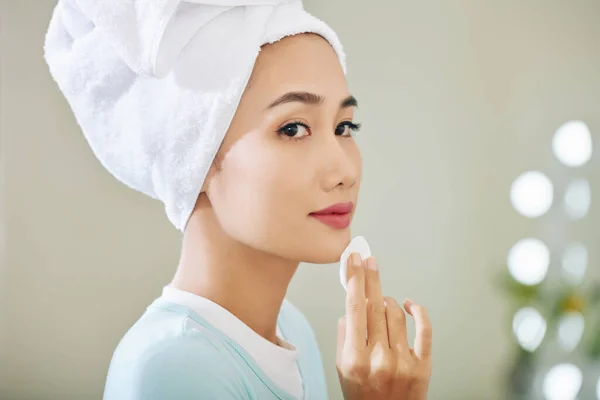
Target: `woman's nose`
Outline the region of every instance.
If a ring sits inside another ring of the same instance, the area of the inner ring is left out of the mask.
[[[350,188],[356,183],[360,175],[361,162],[360,155],[355,143],[349,138],[332,135],[330,140],[329,138],[323,146],[323,151],[321,156],[325,175],[324,183],[326,192],[340,186],[346,188]]]

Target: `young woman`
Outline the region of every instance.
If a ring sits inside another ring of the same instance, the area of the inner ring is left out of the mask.
[[[104,396],[105,400],[200,399],[327,399],[327,393],[322,362],[315,335],[304,315],[285,299],[287,288],[300,262],[335,263],[350,241],[350,222],[356,210],[363,161],[353,135],[360,128],[353,118],[357,101],[348,90],[343,65],[331,39],[308,31],[289,34],[262,45],[222,141],[200,186],[196,201],[183,227],[181,258],[173,279],[121,341],[111,360]],[[337,369],[345,400],[372,399],[425,400],[431,372],[431,327],[424,308],[408,300],[400,307],[393,299],[382,295],[377,264],[373,257],[363,261],[354,253],[349,261],[346,313],[338,323]],[[416,319],[417,334],[413,349],[407,342],[405,311]]]

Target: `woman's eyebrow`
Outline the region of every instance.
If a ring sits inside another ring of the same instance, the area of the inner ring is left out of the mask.
[[[354,96],[350,95],[341,102],[340,108],[358,107],[358,104],[356,99]]]
[[[266,109],[270,109],[286,103],[295,102],[300,102],[306,104],[313,105],[317,105],[321,104],[325,101],[325,97],[320,95],[308,92],[288,92],[278,98],[269,105]],[[357,107],[357,99],[351,95],[341,101],[340,108]]]

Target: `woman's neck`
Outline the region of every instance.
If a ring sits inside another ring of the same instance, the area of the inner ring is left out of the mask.
[[[171,283],[173,287],[207,298],[225,308],[257,333],[271,342],[276,343],[276,325],[279,312],[289,284],[300,262],[284,259],[252,248],[233,240],[222,231],[211,210],[204,210],[192,216],[184,234],[180,261],[175,275]]]

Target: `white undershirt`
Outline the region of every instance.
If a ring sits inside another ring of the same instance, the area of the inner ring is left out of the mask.
[[[208,321],[213,326],[236,342],[249,354],[268,377],[279,386],[297,399],[302,399],[303,395],[301,376],[296,362],[297,352],[295,346],[285,340],[277,325],[277,337],[279,345],[272,343],[254,331],[229,311],[218,304],[206,298],[167,285],[163,289],[161,298],[169,302],[178,304],[188,307]]]

